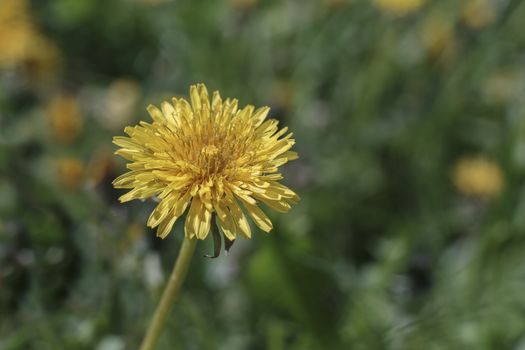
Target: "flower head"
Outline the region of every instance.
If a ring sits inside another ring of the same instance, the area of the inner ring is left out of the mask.
[[[2,0],[0,3],[0,70],[6,69],[9,70],[16,67],[21,67],[26,72],[30,78],[34,78],[38,81],[42,78],[48,78],[54,72],[56,67],[59,62],[59,51],[54,43],[41,33],[35,21],[31,10],[30,1],[26,0]]]
[[[466,195],[483,198],[492,198],[497,196],[502,190],[504,186],[504,178],[503,173],[498,164],[482,156],[475,157],[465,157],[458,160],[453,170],[453,182],[459,191]]]
[[[494,5],[495,4],[488,0],[469,0],[462,3],[462,7],[461,16],[465,24],[470,27],[475,29],[479,29],[493,22],[496,18],[496,10]]]
[[[53,97],[48,104],[47,108],[47,112],[51,129],[54,137],[60,142],[65,144],[69,144],[73,142],[81,132],[83,123],[81,109],[78,100],[75,96],[68,94],[60,94]]]
[[[290,150],[295,142],[285,128],[278,130],[278,121],[271,119],[264,121],[269,111],[268,107],[255,108],[250,105],[238,110],[237,99],[227,99],[223,101],[218,91],[214,92],[210,101],[206,87],[202,83],[190,87],[190,103],[183,98],[173,98],[171,103],[163,102],[160,109],[152,105],[147,108],[154,123],[141,122],[136,126],[124,128],[129,137],[115,137],[113,142],[121,148],[115,153],[131,161],[127,166],[130,171],[115,179],[113,183],[116,188],[132,189],[120,198],[121,202],[155,196],[161,200],[148,219],[147,226],[158,227],[156,235],[162,238],[167,236],[176,221],[189,208],[185,224],[185,234],[187,238],[205,239],[212,225],[212,216],[216,216],[218,225],[227,239],[234,240],[238,234],[250,239],[251,229],[241,205],[259,228],[269,233],[273,224],[259,207],[261,202],[272,209],[286,213],[300,199],[293,191],[278,182],[283,178],[278,168],[289,161],[297,158],[297,153]]]

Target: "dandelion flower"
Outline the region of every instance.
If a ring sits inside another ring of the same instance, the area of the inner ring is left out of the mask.
[[[504,186],[504,177],[501,169],[498,164],[482,156],[476,157],[465,157],[458,160],[453,170],[452,178],[455,185],[459,191],[466,195],[484,198],[492,198],[497,196],[502,190]]]
[[[496,18],[496,10],[494,4],[488,0],[469,0],[464,2],[462,7],[461,16],[465,24],[470,27],[475,29],[479,29],[488,25],[493,22]]]
[[[60,94],[53,97],[48,104],[47,109],[47,113],[49,117],[49,123],[54,137],[60,142],[66,144],[72,143],[80,133],[82,129],[82,115],[78,101],[76,97],[70,94]]]
[[[232,241],[239,235],[250,239],[251,231],[245,212],[249,215],[260,229],[269,233],[273,224],[260,208],[260,202],[279,212],[286,212],[300,199],[293,191],[278,182],[283,178],[279,171],[280,166],[298,157],[296,152],[290,150],[295,142],[287,128],[279,129],[277,120],[265,120],[269,110],[268,106],[256,109],[251,104],[238,110],[238,102],[235,98],[223,100],[216,90],[210,100],[205,84],[190,86],[190,102],[182,98],[173,98],[171,102],[163,102],[160,109],[152,105],[147,108],[153,123],[142,122],[132,127],[126,127],[124,131],[129,137],[116,136],[112,141],[121,148],[115,153],[132,162],[127,165],[130,171],[113,180],[114,187],[132,189],[120,198],[121,202],[157,196],[160,201],[149,217],[147,226],[158,227],[157,236],[164,238],[168,235],[177,219],[189,208],[185,223],[185,236],[189,239],[205,239],[212,225],[212,215],[217,218],[216,222],[228,240]]]
[[[109,129],[120,129],[125,125],[126,125],[141,95],[141,90],[139,84],[133,80],[125,79],[117,79],[108,88],[104,98],[103,105],[106,113],[100,115],[102,124]]]
[[[456,50],[456,35],[454,27],[454,23],[451,17],[440,13],[431,13],[423,22],[419,35],[421,42],[427,53],[431,57],[438,57],[443,56],[445,60],[449,60],[453,58]]]
[[[6,69],[10,70],[15,67],[24,67],[30,78],[37,80],[50,77],[54,71],[58,63],[59,55],[59,51],[54,43],[41,34],[32,14],[30,3],[28,0],[2,0],[0,3],[0,70]]]

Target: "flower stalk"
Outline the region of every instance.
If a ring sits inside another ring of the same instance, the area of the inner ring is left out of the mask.
[[[140,348],[140,350],[151,350],[155,349],[156,344],[161,334],[173,306],[177,298],[180,293],[181,287],[187,274],[191,260],[195,250],[197,239],[195,238],[192,239],[184,238],[180,251],[168,281],[159,303],[156,309]]]

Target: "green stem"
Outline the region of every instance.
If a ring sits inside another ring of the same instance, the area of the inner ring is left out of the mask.
[[[167,284],[160,301],[156,309],[140,348],[140,350],[154,350],[157,341],[165,325],[166,321],[176,299],[180,293],[181,286],[185,278],[197,243],[197,239],[191,239],[184,238],[179,254]]]

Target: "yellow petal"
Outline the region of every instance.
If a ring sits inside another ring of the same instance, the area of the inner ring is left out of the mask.
[[[125,173],[116,178],[112,183],[115,188],[132,188],[135,181],[136,181],[136,176],[141,172],[139,171],[131,171],[126,173]]]
[[[172,209],[179,198],[178,194],[173,194],[167,196],[163,199],[161,201],[155,208],[149,217],[147,222],[147,226],[152,227],[152,228],[156,226],[168,216],[172,211]]]
[[[208,91],[205,85],[203,84],[198,84],[197,86],[199,94],[201,105],[202,109],[203,108],[207,107],[208,110],[211,110],[210,105]]]
[[[169,218],[175,218],[172,224],[172,226],[176,219],[182,216],[188,205],[190,196],[188,192],[181,196],[180,194],[171,192],[170,194],[164,194],[163,200],[159,203],[150,216],[147,223],[148,226],[153,228],[166,220],[169,220]],[[162,237],[163,232],[166,228],[165,226],[162,231],[159,227],[159,230],[157,231],[157,235]]]
[[[135,160],[139,158],[140,158],[143,153],[143,152],[136,150],[124,149],[120,149],[115,152],[115,155],[118,155],[126,159],[131,160]]]
[[[257,205],[249,203],[243,200],[242,199],[243,204],[246,209],[248,213],[252,218],[257,226],[266,232],[270,232],[273,227],[271,220],[267,217],[267,216]]]
[[[120,202],[123,203],[135,199],[145,199],[153,196],[162,191],[163,186],[161,184],[145,183],[141,186],[135,188],[119,198]]]
[[[205,239],[211,227],[211,212],[207,209],[198,196],[193,198],[190,210],[186,219],[185,226],[185,231],[186,237],[190,239],[195,236],[199,239]]]
[[[238,100],[236,99],[229,99],[229,98],[224,102],[223,109],[223,116],[225,117],[229,117],[232,115],[236,114],[238,106]],[[223,119],[227,119],[229,118],[225,118]]]
[[[289,188],[279,183],[275,182],[274,181],[271,185],[269,189],[270,189],[275,192],[280,194],[283,197],[292,199],[296,201],[299,201],[299,196],[293,191]]]
[[[283,178],[282,174],[278,173],[276,174],[268,174],[260,177],[261,180],[266,181],[277,181],[283,179]]]
[[[270,119],[263,122],[256,130],[257,135],[262,137],[265,136],[269,136],[273,134],[277,130],[278,122],[278,121],[274,119]]]
[[[275,187],[266,188],[264,192],[254,192],[254,196],[261,197],[268,200],[275,201],[279,201],[282,199],[282,195],[279,193]]]
[[[157,237],[159,237],[163,239],[170,233],[172,229],[174,224],[178,218],[177,216],[173,216],[168,218],[162,221],[157,230]]]
[[[251,229],[249,223],[241,209],[235,199],[231,198],[231,201],[228,206],[231,215],[235,224],[239,230],[237,231],[247,238],[251,238]]]
[[[166,123],[165,122],[165,119],[162,113],[162,111],[155,106],[150,104],[147,108],[147,110],[150,115],[154,121],[155,122],[162,124]]]
[[[254,110],[254,106],[250,105],[246,105],[239,113],[238,118],[240,118],[244,123],[248,124],[248,122],[251,117]]]
[[[260,126],[263,122],[267,116],[270,110],[270,108],[266,106],[264,107],[258,108],[254,113],[252,117],[253,121],[253,125],[256,127]]]
[[[168,102],[165,101],[161,103],[161,106],[162,112],[170,126],[175,128],[179,125],[178,121],[177,114],[173,105]]]
[[[290,204],[286,203],[288,202],[282,201],[270,200],[264,197],[261,197],[259,194],[255,193],[254,196],[258,199],[260,200],[269,207],[274,210],[284,213],[288,212],[291,208]]]
[[[294,151],[286,151],[282,156],[287,158],[290,161],[298,159],[299,157],[298,153]]]
[[[138,144],[132,139],[128,137],[120,136],[115,136],[117,137],[113,137],[113,143],[121,147],[133,150],[141,150],[141,152],[144,148],[142,145]]]
[[[217,213],[217,217],[219,220],[219,225],[225,236],[230,240],[234,240],[236,237],[236,231],[237,233],[235,222],[233,221],[233,217],[223,203],[214,203],[214,208]]]
[[[190,88],[190,95],[191,105],[194,112],[196,112],[200,110],[202,105],[201,106],[201,102],[198,89],[196,85],[192,85]]]
[[[219,92],[218,91],[214,91],[212,99],[212,111],[215,113],[220,114],[222,111],[222,100]]]

